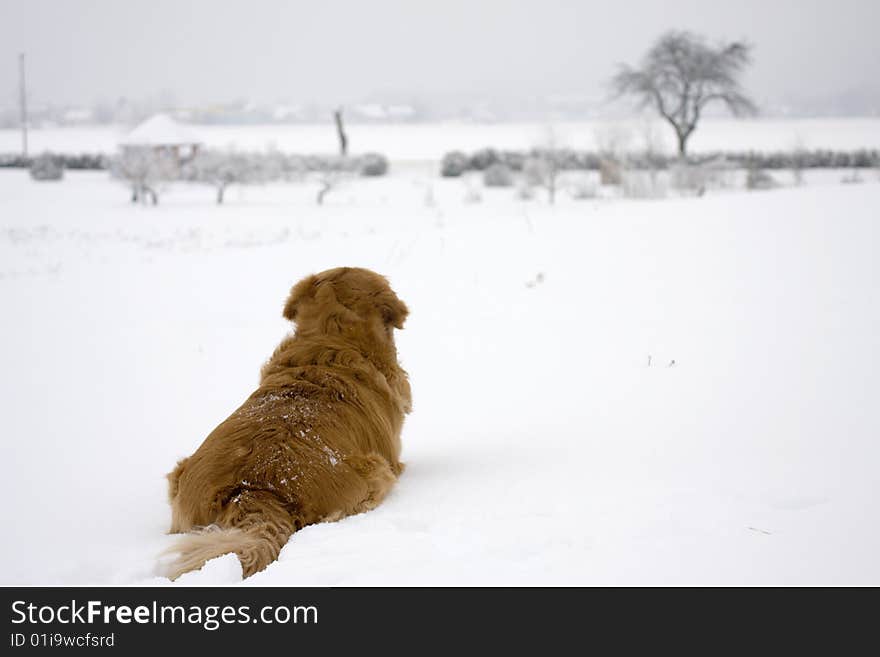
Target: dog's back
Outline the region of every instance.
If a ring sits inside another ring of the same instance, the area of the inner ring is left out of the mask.
[[[191,532],[173,549],[177,556],[167,565],[166,574],[173,578],[201,566],[208,559],[233,551],[239,556],[245,577],[259,571],[274,560],[292,533],[306,525],[369,510],[380,503],[400,473],[400,430],[411,401],[406,373],[398,366],[390,326],[400,326],[407,311],[381,277],[365,270],[342,269],[313,276],[294,287],[284,315],[298,322],[297,334],[283,341],[263,369],[261,385],[238,410],[217,427],[193,455],[181,461],[168,477],[172,511],[172,532]],[[369,304],[353,303],[352,292],[357,301],[366,296]],[[390,315],[386,305],[395,302],[396,306]]]

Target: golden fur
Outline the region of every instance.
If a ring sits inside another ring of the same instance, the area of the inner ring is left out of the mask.
[[[410,411],[411,397],[407,374],[398,364],[392,329],[401,328],[408,312],[384,277],[363,268],[338,268],[305,278],[292,288],[282,315],[296,323],[296,332],[282,341],[262,369],[259,388],[206,438],[193,455],[180,461],[168,477],[172,513],[171,532],[190,532],[172,550],[174,559],[165,565],[165,574],[172,578],[201,567],[208,559],[230,552],[237,554],[246,578],[274,561],[292,533],[304,526],[365,511],[378,506],[402,471],[400,435],[405,413]]]

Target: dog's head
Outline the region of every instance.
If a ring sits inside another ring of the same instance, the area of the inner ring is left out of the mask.
[[[408,308],[396,295],[384,277],[368,269],[343,267],[329,270],[306,277],[293,287],[284,308],[283,316],[296,323],[299,332],[314,334],[332,334],[354,336],[365,332],[370,335],[393,342],[393,328],[401,329],[408,314]]]

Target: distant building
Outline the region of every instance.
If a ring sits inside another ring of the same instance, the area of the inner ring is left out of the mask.
[[[166,114],[159,113],[153,116],[137,126],[118,142],[124,155],[134,152],[143,152],[148,150],[164,157],[168,157],[178,164],[183,163],[193,158],[197,153],[201,145],[201,140],[189,127],[179,123]]]
[[[418,118],[418,112],[413,106],[402,104],[390,104],[369,103],[352,106],[352,113],[359,118],[371,121],[410,121]]]
[[[93,123],[95,118],[94,111],[90,109],[81,107],[72,107],[63,111],[61,118],[62,123],[65,125],[83,125]]]

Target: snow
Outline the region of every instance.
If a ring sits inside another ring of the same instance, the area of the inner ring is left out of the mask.
[[[410,123],[358,124],[353,122],[345,126],[353,153],[380,152],[394,160],[438,160],[449,150],[471,151],[490,146],[501,149],[529,149],[546,141],[548,125],[537,123]],[[721,150],[790,150],[795,148],[852,150],[863,148],[880,148],[880,118],[780,119],[762,118],[750,120],[706,118],[692,138],[688,148],[694,152]],[[339,144],[330,116],[324,125],[305,124],[242,126],[203,125],[181,126],[195,132],[199,142],[210,148],[234,147],[243,150],[263,150],[269,147],[296,153],[336,153]],[[29,143],[33,153],[49,150],[65,153],[114,152],[127,130],[119,126],[84,127],[29,130]],[[596,121],[554,124],[559,143],[573,148],[596,149],[597,138],[607,131],[626,132],[634,148],[641,148],[645,125],[643,121]],[[21,137],[17,130],[3,129],[0,133],[0,153],[14,153],[20,150]],[[655,129],[668,153],[674,150],[673,137],[658,122]]]
[[[411,376],[415,406],[402,435],[407,469],[389,499],[375,511],[296,532],[276,563],[244,585],[880,584],[880,500],[877,467],[880,457],[880,264],[880,179],[867,171],[863,185],[840,185],[837,173],[807,172],[807,186],[763,192],[728,191],[697,198],[654,200],[519,201],[511,189],[482,190],[482,203],[467,203],[467,181],[438,179],[433,166],[350,183],[316,207],[314,184],[232,188],[223,207],[201,186],[173,186],[156,207],[132,206],[125,189],[100,172],[68,171],[62,183],[35,183],[21,170],[0,170],[0,287],[4,324],[0,358],[6,512],[0,584],[170,584],[154,574],[160,552],[170,546],[164,475],[253,391],[261,364],[290,327],[279,315],[290,285],[308,273],[339,265],[367,266],[387,275],[412,312],[397,346]],[[235,558],[228,555],[181,579],[180,585],[225,584],[241,581]]]
[[[201,143],[201,139],[193,129],[179,123],[166,114],[159,113],[153,116],[140,124],[119,141],[120,145],[139,146],[155,146],[188,145]]]

